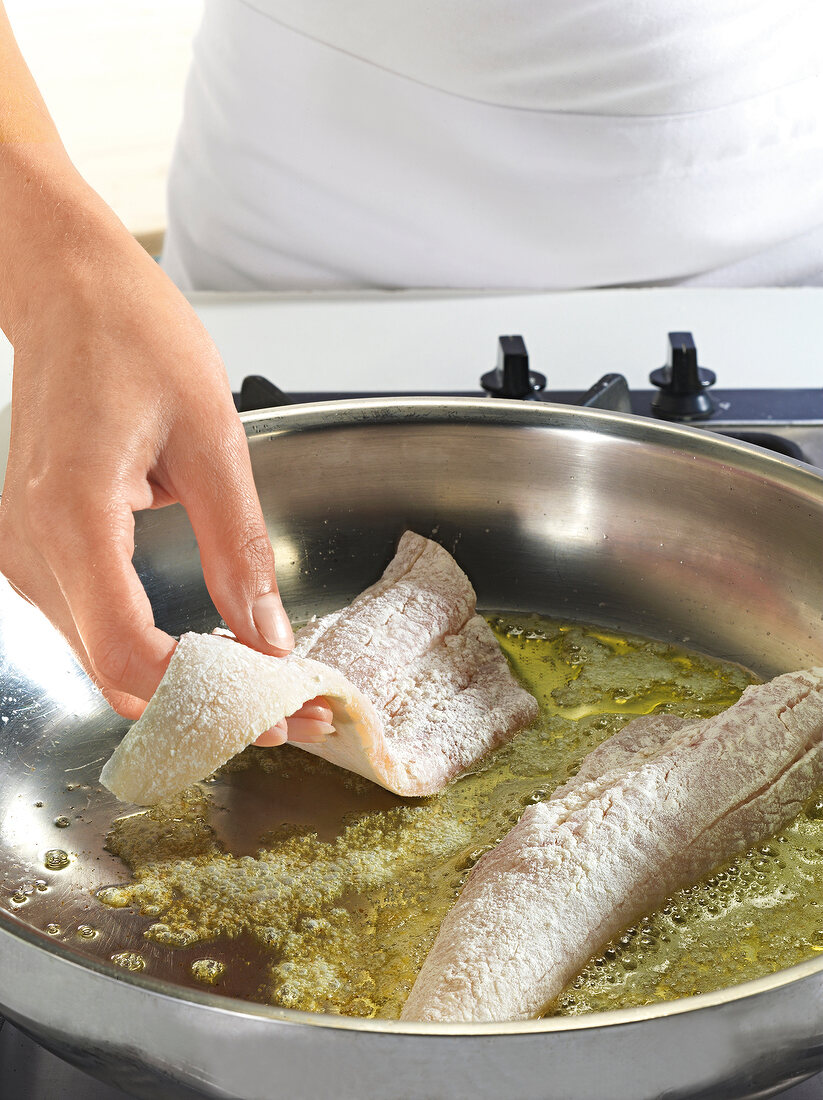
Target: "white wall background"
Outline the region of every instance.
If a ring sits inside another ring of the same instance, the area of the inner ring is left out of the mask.
[[[183,90],[193,35],[199,22],[202,0],[4,0],[16,36],[72,158],[86,179],[101,193],[131,231],[151,244],[165,225],[165,180],[173,142],[181,113]]]

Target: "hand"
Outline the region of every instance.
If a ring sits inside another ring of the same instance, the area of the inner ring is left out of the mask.
[[[180,502],[186,508],[197,536],[205,579],[216,607],[238,640],[264,652],[283,656],[293,645],[292,631],[277,590],[274,557],[252,477],[247,445],[217,350],[187,301],[102,204],[69,179],[62,199],[51,247],[43,250],[37,232],[27,242],[25,261],[4,288],[5,324],[15,348],[10,457],[0,509],[0,569],[19,592],[42,609],[64,635],[112,705],[126,717],[137,717],[159,682],[176,642],[154,626],[150,603],[133,568],[133,511]],[[296,723],[296,735],[313,736],[309,711]],[[330,712],[321,707],[315,714],[324,728]]]
[[[287,741],[305,743],[321,743],[335,730],[332,724],[333,714],[327,700],[323,697],[318,697],[305,703],[299,711],[262,734],[254,743],[261,747],[277,746]]]
[[[0,324],[15,348],[10,457],[0,508],[0,571],[61,630],[114,707],[128,717],[137,717],[159,682],[175,643],[155,626],[149,602],[132,565],[134,510],[180,501],[187,510],[198,540],[205,578],[214,602],[238,639],[273,655],[287,652],[293,644],[292,631],[277,590],[273,556],[252,478],[247,447],[218,353],[188,303],[74,169],[17,46],[0,0]],[[311,717],[300,718],[295,730],[312,737]]]

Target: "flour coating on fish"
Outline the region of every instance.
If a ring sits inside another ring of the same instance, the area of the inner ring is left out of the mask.
[[[152,805],[205,777],[309,699],[322,695],[329,699],[335,731],[321,744],[300,743],[297,747],[362,775],[403,796],[431,795],[537,718],[537,702],[516,681],[490,627],[476,611],[476,596],[470,582],[449,553],[435,543],[407,531],[381,579],[358,596],[351,605],[312,622],[297,634],[294,652],[284,659],[265,656],[224,637],[190,634],[181,637],[165,675],[142,717],[134,724],[103,770],[100,780],[122,800]]]

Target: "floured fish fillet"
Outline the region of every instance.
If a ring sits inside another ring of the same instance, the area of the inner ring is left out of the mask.
[[[668,716],[648,716],[634,720],[586,758],[577,776],[557,790],[549,801],[529,808],[500,844],[477,862],[456,904],[444,922],[401,1014],[407,1020],[480,1021],[531,1018],[550,1005],[592,956],[620,930],[659,906],[671,893],[705,876],[720,862],[773,834],[799,813],[804,801],[823,780],[823,668],[783,675],[766,684],[748,687],[735,705],[716,717],[692,722]]]
[[[487,622],[475,612],[476,597],[470,582],[447,551],[434,542],[407,531],[382,578],[347,607],[314,622],[298,633],[294,653],[284,658],[267,657],[224,637],[190,634],[182,636],[165,675],[141,718],[133,725],[101,773],[101,780],[119,799],[140,804],[155,804],[212,773],[266,730],[319,694],[329,699],[335,732],[322,743],[297,746],[405,796],[429,796],[535,719],[539,710],[533,697],[517,684]]]

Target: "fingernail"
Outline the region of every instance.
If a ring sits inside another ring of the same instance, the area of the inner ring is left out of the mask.
[[[255,743],[262,747],[273,747],[284,744],[286,742],[288,734],[286,721],[282,720],[259,736]]]
[[[290,652],[294,645],[294,636],[289,620],[278,593],[270,592],[257,598],[253,606],[252,613],[255,624],[260,634],[269,645],[285,652]]]
[[[308,743],[318,743],[325,740],[336,731],[334,726],[329,723],[321,722],[316,720],[292,717],[288,721],[288,736],[290,741]]]
[[[333,718],[333,712],[329,707],[317,705],[304,705],[296,716],[305,719],[316,720],[325,723],[331,723]]]

